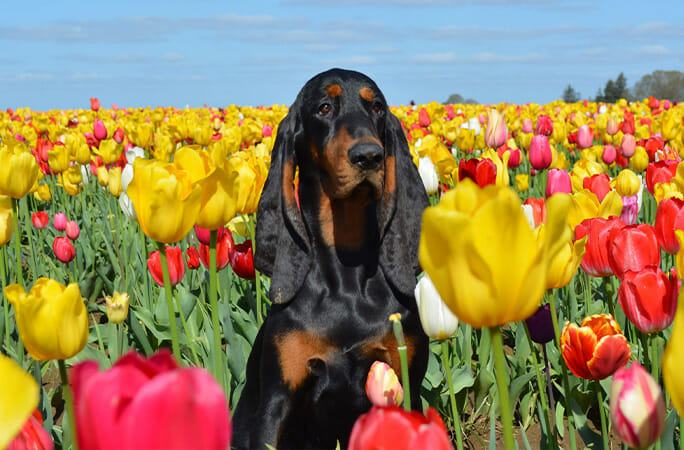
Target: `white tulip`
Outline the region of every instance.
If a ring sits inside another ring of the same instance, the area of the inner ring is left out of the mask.
[[[132,165],[135,159],[138,158],[144,158],[144,150],[140,147],[135,146],[137,147],[133,147],[126,151],[126,155],[127,163]]]
[[[137,218],[133,205],[130,199],[127,195],[126,192],[122,192],[119,198],[119,203],[120,207],[125,215],[130,218],[136,220]]]
[[[423,157],[419,159],[418,170],[423,183],[426,191],[429,195],[433,194],[437,192],[439,188],[439,179],[433,163],[429,157]]]
[[[126,164],[121,174],[121,180],[122,186],[124,193],[127,191],[127,188],[133,178],[133,165],[131,164]]]
[[[521,205],[523,212],[530,226],[533,230],[536,228],[533,209],[531,205],[530,205],[525,204]]]
[[[456,332],[458,325],[458,318],[450,311],[441,298],[434,285],[426,273],[418,283],[415,289],[415,295],[419,313],[420,320],[426,335],[433,339],[442,340],[450,338]]]

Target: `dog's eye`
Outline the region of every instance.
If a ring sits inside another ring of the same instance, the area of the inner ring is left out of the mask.
[[[329,103],[324,103],[320,105],[318,110],[318,114],[324,116],[328,115],[332,110],[332,105]]]
[[[377,114],[381,113],[384,109],[382,104],[378,102],[374,102],[372,106],[372,111]]]

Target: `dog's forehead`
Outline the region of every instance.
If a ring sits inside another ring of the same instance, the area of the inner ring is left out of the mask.
[[[307,82],[302,91],[306,97],[313,97],[326,96],[333,97],[342,96],[350,98],[359,97],[368,100],[371,96],[385,99],[374,81],[367,76],[359,72],[340,69],[332,69],[328,71],[320,73]]]

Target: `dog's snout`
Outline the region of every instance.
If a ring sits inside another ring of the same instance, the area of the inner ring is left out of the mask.
[[[372,143],[359,143],[352,147],[349,152],[349,158],[352,164],[364,170],[371,170],[379,167],[383,158],[383,150],[379,145]]]

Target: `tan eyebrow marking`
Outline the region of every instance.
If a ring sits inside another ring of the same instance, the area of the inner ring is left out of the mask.
[[[343,90],[341,86],[338,84],[331,84],[325,87],[327,95],[333,98],[338,97],[342,94]]]
[[[370,102],[371,101],[375,98],[375,94],[373,90],[368,87],[364,87],[359,90],[359,94],[361,98],[365,100]]]

